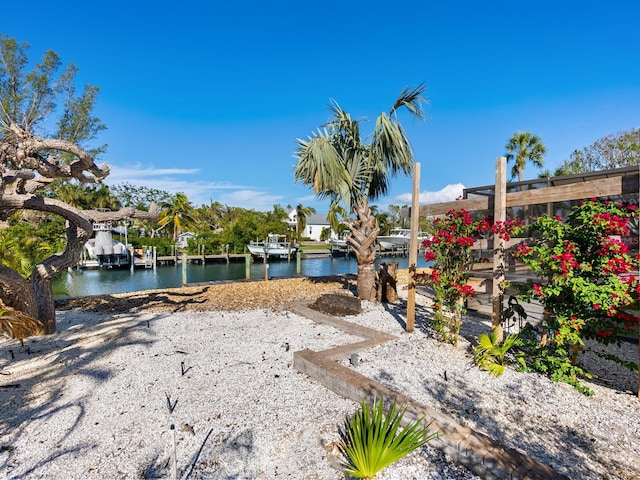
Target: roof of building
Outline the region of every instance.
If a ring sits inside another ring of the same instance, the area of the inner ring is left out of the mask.
[[[330,224],[327,218],[327,214],[313,214],[307,217],[307,225],[326,225],[328,226]]]

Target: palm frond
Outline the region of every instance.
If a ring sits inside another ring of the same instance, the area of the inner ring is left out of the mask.
[[[39,320],[26,315],[18,311],[5,309],[0,308],[0,333],[6,337],[21,340],[28,337],[36,335],[40,335],[44,333],[44,324]]]
[[[390,111],[390,115],[393,115],[399,108],[404,107],[416,118],[422,120],[426,120],[424,109],[424,105],[428,105],[428,102],[422,95],[426,89],[426,85],[422,83],[413,88],[405,88],[396,100]]]
[[[383,113],[377,118],[371,146],[371,161],[370,198],[374,199],[387,193],[392,178],[399,173],[410,174],[414,163],[412,150],[410,144],[402,127],[397,121]]]
[[[294,168],[294,174],[295,180],[314,188],[314,193],[322,197],[332,196],[344,189],[344,184],[351,185],[351,179],[346,170],[343,160],[333,144],[327,132],[320,131],[306,140],[297,139],[298,147],[295,156],[299,159]]]

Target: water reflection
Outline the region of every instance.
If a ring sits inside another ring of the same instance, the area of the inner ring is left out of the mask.
[[[137,269],[133,272],[127,269],[104,269],[64,272],[54,282],[54,295],[58,298],[129,292],[144,290],[181,287],[182,283],[182,266],[163,266],[156,269]],[[187,283],[245,279],[246,268],[243,262],[238,263],[194,264],[187,264]],[[354,258],[314,258],[301,260],[301,276],[313,277],[352,273],[357,273],[357,264]],[[270,278],[296,276],[296,261],[269,262],[268,273]],[[251,264],[251,279],[264,279],[265,266],[259,261]],[[399,268],[408,268],[408,257],[390,257],[380,260],[384,262],[399,262]],[[426,266],[424,259],[418,256],[418,267]]]

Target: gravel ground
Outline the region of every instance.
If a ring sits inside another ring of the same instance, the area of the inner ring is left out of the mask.
[[[358,407],[292,369],[292,352],[305,348],[321,350],[357,340],[352,336],[285,311],[290,301],[313,301],[320,294],[353,288],[350,279],[292,280],[240,283],[165,292],[149,292],[60,302],[58,315],[59,334],[28,339],[23,346],[11,340],[0,341],[0,471],[7,478],[171,478],[175,447],[177,478],[248,479],[344,479],[336,466],[337,427]],[[399,336],[397,340],[359,353],[359,364],[352,368],[453,417],[465,424],[519,449],[574,479],[640,479],[640,403],[636,397],[637,375],[613,368],[601,371],[602,382],[589,384],[597,395],[587,398],[565,384],[554,384],[542,376],[508,371],[500,378],[493,378],[473,366],[469,341],[463,337],[457,349],[434,341],[426,324],[430,314],[427,298],[419,297],[416,333],[404,333],[405,303],[389,305],[363,303],[364,313],[346,319]],[[478,477],[449,462],[439,451],[426,447],[384,470],[378,479],[472,479]],[[488,329],[485,319],[468,316],[463,334],[470,337]],[[623,353],[637,362],[637,346],[625,344]]]

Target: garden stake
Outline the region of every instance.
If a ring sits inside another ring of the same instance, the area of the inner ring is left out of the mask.
[[[170,428],[172,432],[173,449],[172,468],[172,476],[173,480],[177,480],[177,457],[176,440],[175,425],[171,423]]]

